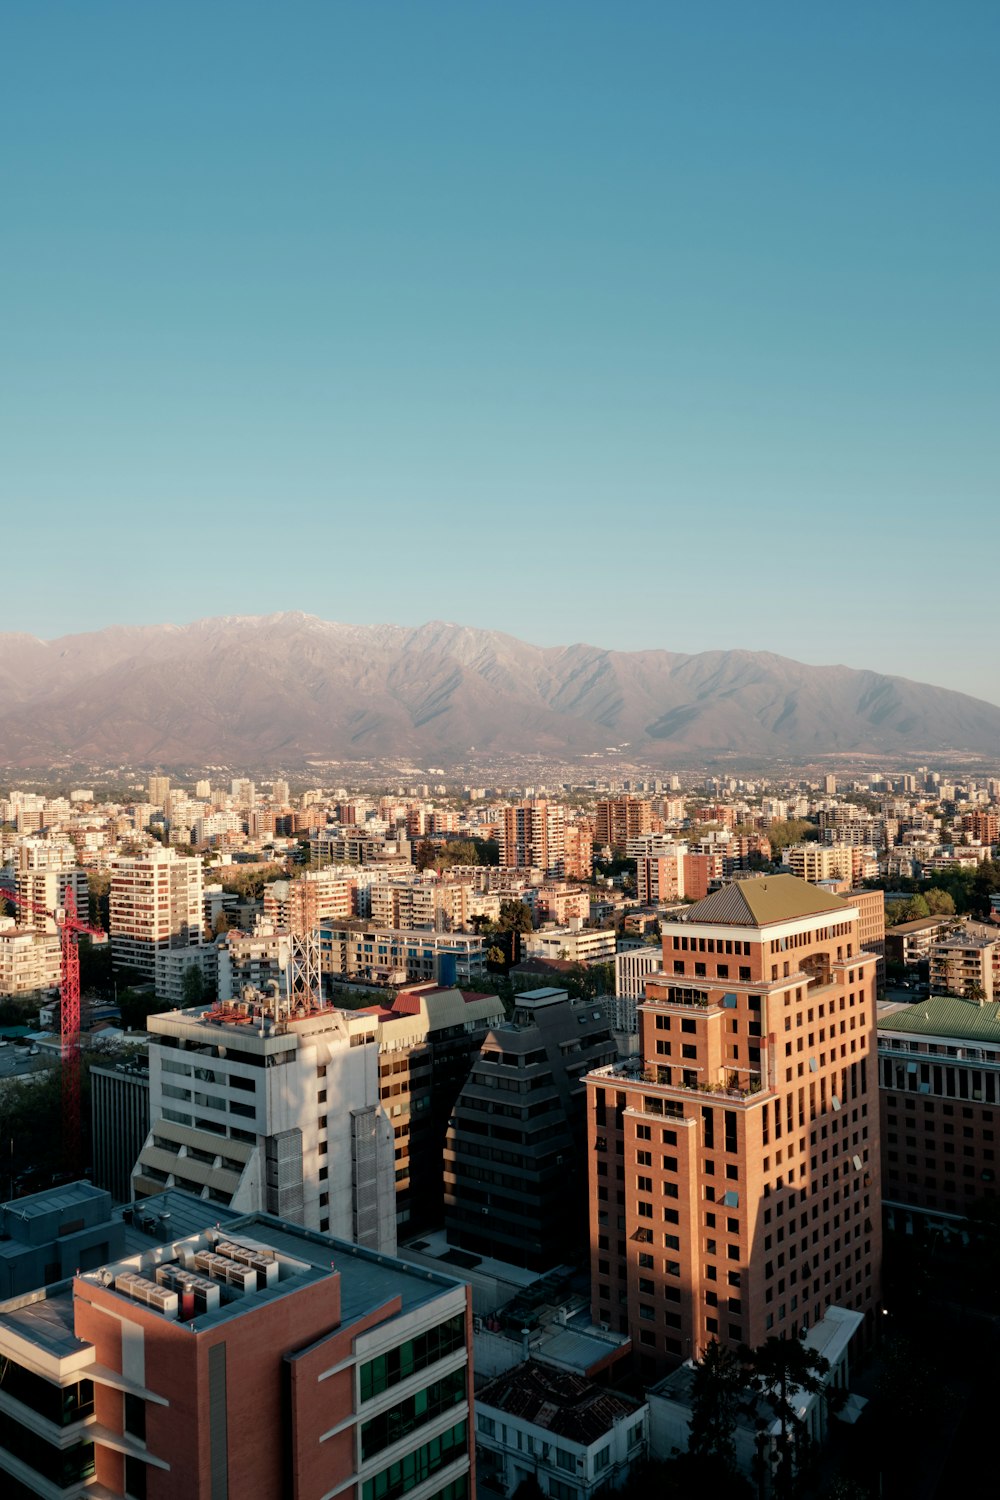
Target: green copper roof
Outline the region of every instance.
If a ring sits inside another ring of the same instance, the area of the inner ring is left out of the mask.
[[[886,1031],[939,1036],[974,1041],[1000,1044],[1000,1002],[981,1003],[956,997],[936,996],[880,1016],[877,1023],[879,1031]]]

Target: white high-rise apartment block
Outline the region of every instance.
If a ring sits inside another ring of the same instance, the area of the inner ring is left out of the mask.
[[[203,871],[200,858],[179,855],[174,849],[157,848],[132,858],[118,859],[112,864],[110,898],[110,927],[113,961],[116,967],[128,967],[154,978],[156,950],[199,946],[202,942],[203,922]]]
[[[135,1196],[149,1196],[172,1184],[239,1211],[266,1211],[387,1254],[396,1252],[394,1136],[392,1125],[379,1102],[378,1017],[295,1002],[292,1007],[260,998],[252,1001],[150,1016],[150,1131],[132,1176]]]

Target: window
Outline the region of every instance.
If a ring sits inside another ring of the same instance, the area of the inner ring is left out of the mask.
[[[366,1461],[407,1436],[415,1430],[466,1399],[467,1391],[467,1371],[463,1366],[361,1425],[362,1462]]]
[[[609,1444],[594,1454],[594,1472],[601,1472],[610,1465],[610,1453],[611,1445]]]
[[[393,1500],[422,1484],[442,1468],[454,1462],[466,1448],[468,1440],[467,1423],[463,1420],[437,1437],[431,1440],[365,1482],[362,1488],[363,1500]]]
[[[403,1380],[465,1346],[465,1320],[462,1314],[457,1315],[362,1365],[360,1369],[360,1401],[365,1402]]]

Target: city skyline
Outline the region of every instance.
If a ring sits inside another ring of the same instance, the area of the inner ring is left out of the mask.
[[[799,660],[865,666],[1000,701],[1000,670],[977,647],[994,625],[988,587],[954,593],[938,559],[965,564],[994,508],[998,215],[991,150],[998,115],[992,77],[1000,20],[994,8],[891,7],[829,17],[779,3],[761,17],[732,4],[702,14],[666,4],[507,6],[500,15],[442,2],[420,7],[303,4],[293,22],[260,4],[172,7],[168,16],[110,2],[95,13],[68,6],[23,9],[3,21],[7,304],[0,367],[5,552],[27,561],[5,578],[6,625],[48,638],[84,628],[295,608],[347,620],[454,618],[549,644],[595,640],[619,649],[764,649]]]

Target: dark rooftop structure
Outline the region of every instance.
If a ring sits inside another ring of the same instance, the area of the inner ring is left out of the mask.
[[[596,1384],[585,1377],[533,1360],[529,1360],[494,1378],[477,1393],[477,1406],[489,1406],[578,1444],[589,1446],[598,1441],[620,1421],[631,1416],[640,1409],[640,1403],[621,1393]]]

